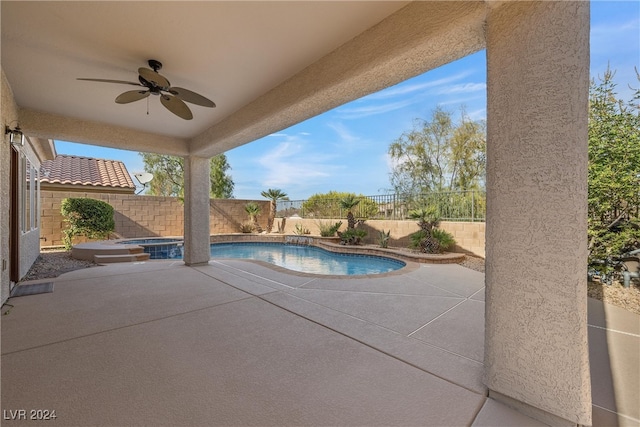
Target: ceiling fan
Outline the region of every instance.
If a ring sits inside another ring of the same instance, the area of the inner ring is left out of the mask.
[[[169,111],[185,120],[190,120],[194,117],[191,111],[184,101],[197,105],[212,108],[216,106],[214,102],[199,94],[189,90],[179,87],[172,87],[167,79],[157,72],[162,68],[162,63],[156,60],[151,59],[147,62],[152,69],[141,67],[137,70],[139,74],[138,78],[139,82],[132,82],[119,80],[80,78],[76,79],[79,80],[112,83],[125,84],[143,87],[143,90],[138,89],[124,92],[115,99],[115,103],[124,104],[129,103],[149,97],[151,94],[159,96],[161,102]]]

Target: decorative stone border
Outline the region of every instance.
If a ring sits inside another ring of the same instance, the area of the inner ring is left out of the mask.
[[[301,244],[311,244],[332,252],[379,256],[384,256],[412,262],[437,264],[456,263],[462,262],[465,258],[465,254],[455,253],[433,254],[426,254],[391,248],[382,248],[369,245],[364,246],[340,245],[338,237],[323,237],[307,235],[263,234],[239,233],[232,233],[230,234],[221,234],[211,235],[210,239],[210,243],[236,242],[248,242],[295,243],[299,239]]]

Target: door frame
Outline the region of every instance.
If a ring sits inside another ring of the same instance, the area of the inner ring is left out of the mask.
[[[19,178],[20,174],[20,153],[15,147],[11,146],[10,163],[10,186],[9,227],[10,231],[9,236],[9,274],[10,282],[17,283],[20,279],[19,245],[20,239],[20,203],[19,205],[20,182]]]

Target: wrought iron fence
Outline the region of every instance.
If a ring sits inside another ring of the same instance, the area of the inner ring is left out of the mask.
[[[486,207],[486,193],[482,191],[452,191],[450,192],[439,192],[411,195],[393,194],[369,196],[362,196],[360,203],[351,210],[357,218],[368,219],[377,219],[400,220],[409,218],[408,213],[412,210],[427,207],[434,207],[441,220],[452,221],[485,221]],[[346,218],[346,211],[340,207],[340,199],[310,199],[308,200],[282,200],[277,202],[277,215],[281,217],[298,216],[304,218]]]

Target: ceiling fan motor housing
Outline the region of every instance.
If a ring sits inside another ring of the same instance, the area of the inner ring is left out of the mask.
[[[161,69],[162,69],[162,63],[159,61],[153,59],[149,59],[148,62],[149,66],[156,72]]]

